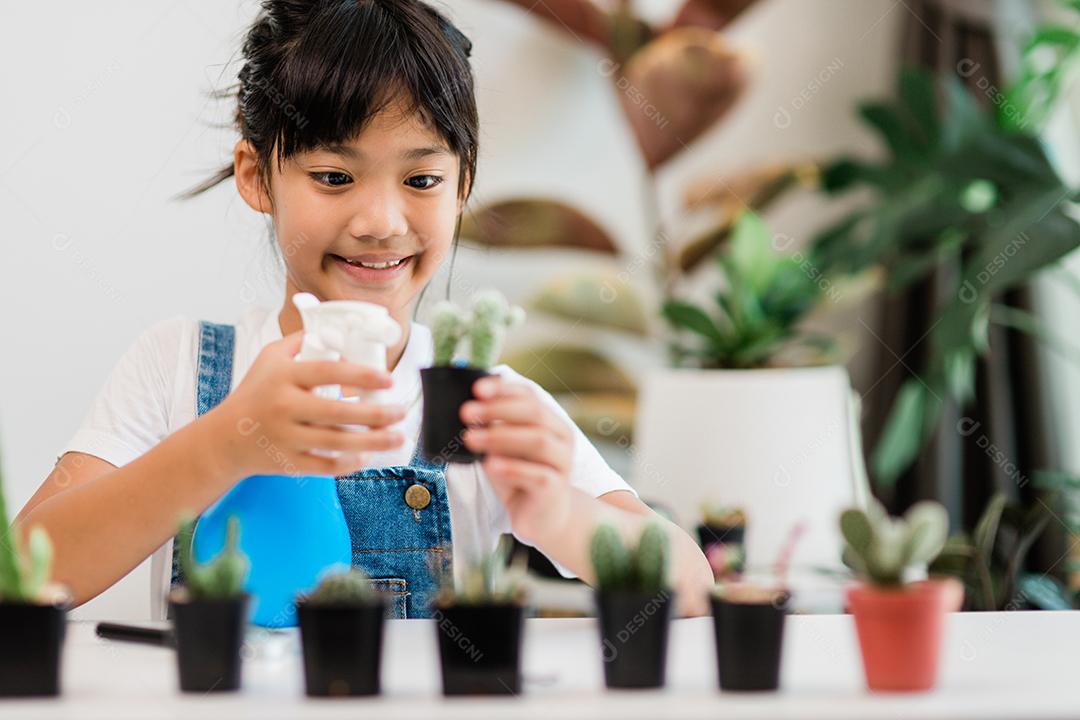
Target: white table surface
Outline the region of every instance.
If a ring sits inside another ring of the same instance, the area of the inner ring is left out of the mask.
[[[680,619],[673,623],[667,688],[657,691],[605,691],[594,619],[532,619],[527,621],[524,694],[516,698],[442,699],[432,620],[389,621],[384,652],[383,695],[375,698],[310,700],[304,697],[298,643],[294,633],[252,636],[247,644],[243,688],[238,694],[190,695],[178,692],[174,654],[166,649],[100,640],[93,635],[93,623],[71,622],[64,660],[63,695],[56,700],[0,701],[0,718],[252,718],[363,717],[399,720],[406,718],[638,718],[686,717],[703,718],[1025,718],[1080,717],[1080,612],[958,613],[950,616],[939,686],[934,692],[912,695],[880,695],[865,691],[851,617],[837,614],[789,617],[781,691],[767,694],[724,693],[717,689],[711,618]]]

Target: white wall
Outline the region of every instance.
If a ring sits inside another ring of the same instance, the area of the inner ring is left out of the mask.
[[[21,3],[0,8],[0,80],[5,112],[0,113],[0,212],[3,219],[0,305],[5,339],[0,357],[0,430],[10,506],[20,508],[48,472],[120,353],[147,325],[175,313],[222,321],[234,320],[248,303],[275,304],[279,284],[263,221],[248,210],[229,186],[186,204],[169,200],[225,160],[235,138],[208,125],[229,120],[233,107],[205,99],[206,91],[231,83],[238,66],[227,65],[258,5],[217,0],[116,1],[99,3]],[[599,55],[554,29],[494,0],[453,0],[447,4],[473,42],[483,128],[481,165],[474,203],[521,193],[542,193],[573,201],[598,219],[634,258],[651,238],[641,211],[642,169],[609,82],[598,70]],[[755,81],[747,98],[727,122],[663,171],[660,184],[666,213],[672,213],[679,187],[703,173],[732,171],[763,160],[826,155],[842,148],[870,146],[852,118],[855,99],[890,89],[897,31],[906,9],[890,0],[765,0],[731,28],[731,41],[755,54]],[[460,255],[455,283],[496,283],[515,297],[525,293],[546,272],[581,264],[574,255],[553,254],[523,262],[520,256],[468,250]],[[776,230],[801,239],[822,214],[814,200],[787,201],[773,217]],[[674,4],[653,0],[646,11],[661,18]],[[789,114],[791,124],[773,122],[781,107]]]

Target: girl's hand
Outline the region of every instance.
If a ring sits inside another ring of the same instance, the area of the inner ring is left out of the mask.
[[[563,527],[569,516],[571,491],[570,478],[574,449],[572,429],[539,396],[531,386],[493,376],[479,379],[472,388],[477,399],[463,404],[460,417],[470,427],[464,434],[464,442],[471,451],[485,453],[483,467],[499,498],[507,508],[515,535],[531,542],[557,532]]]
[[[379,405],[319,398],[311,392],[312,388],[323,385],[339,385],[371,390],[388,388],[391,384],[390,374],[343,361],[294,361],[304,335],[301,330],[264,347],[237,388],[212,411],[223,425],[225,438],[221,465],[240,477],[257,474],[293,474],[344,475],[362,468],[367,460],[365,453],[396,448],[404,442],[402,434],[387,427],[405,418],[405,408],[399,405]],[[340,456],[334,458],[310,454],[314,449],[340,451]],[[365,425],[367,430],[348,430],[337,425]]]

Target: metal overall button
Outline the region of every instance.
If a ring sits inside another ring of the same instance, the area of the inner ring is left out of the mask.
[[[418,521],[420,520],[419,511],[427,507],[431,501],[431,494],[427,487],[417,483],[408,487],[405,493],[405,501],[408,506],[413,509],[414,518]]]

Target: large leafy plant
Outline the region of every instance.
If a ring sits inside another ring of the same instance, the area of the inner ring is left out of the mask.
[[[897,100],[866,102],[858,108],[862,118],[882,139],[888,152],[881,162],[841,157],[823,170],[823,187],[835,195],[856,189],[871,190],[873,199],[818,236],[813,244],[812,262],[825,273],[854,273],[876,264],[886,269],[890,289],[899,290],[937,270],[948,267],[952,283],[926,332],[928,363],[919,376],[909,378],[901,388],[871,460],[876,479],[888,484],[909,466],[937,426],[946,397],[964,404],[974,395],[976,359],[989,351],[988,328],[990,322],[1017,328],[1046,338],[1048,334],[1028,311],[1002,303],[1003,292],[1026,283],[1080,246],[1080,226],[1070,213],[1077,194],[1061,179],[1032,129],[1018,130],[1013,122],[1004,125],[996,111],[981,106],[956,77],[940,83],[943,102],[939,102],[938,86],[928,73],[905,68],[900,75]]]
[[[808,345],[817,351],[829,351],[832,346],[831,338],[806,332],[800,326],[808,313],[816,307],[823,293],[820,284],[811,269],[795,256],[784,254],[775,249],[772,235],[763,221],[752,212],[745,212],[738,221],[729,244],[717,259],[724,283],[714,296],[715,305],[708,309],[680,300],[667,301],[663,307],[663,314],[676,328],[687,332],[699,341],[689,345],[677,344],[674,349],[678,357],[710,368],[752,368],[772,364],[784,348],[799,343]],[[818,352],[822,360],[828,353]]]

